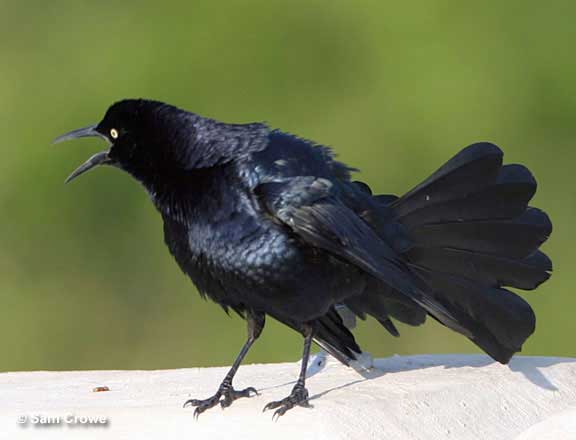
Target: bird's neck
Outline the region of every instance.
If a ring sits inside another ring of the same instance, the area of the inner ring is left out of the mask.
[[[230,186],[229,166],[220,166],[216,167],[205,168],[188,171],[173,172],[169,175],[162,176],[149,182],[143,182],[153,202],[164,218],[168,218],[179,223],[189,224],[201,218],[209,218],[210,213],[221,212],[226,209],[229,200],[232,196]]]
[[[183,168],[187,170],[215,167],[232,161],[240,157],[265,149],[268,144],[270,129],[264,124],[259,123],[243,124],[229,124],[199,116],[191,113],[184,112],[178,117],[171,118],[169,129],[171,137],[170,144],[172,158]],[[166,148],[166,145],[159,145],[158,148]]]

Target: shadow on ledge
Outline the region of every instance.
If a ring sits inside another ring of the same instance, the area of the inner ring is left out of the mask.
[[[385,374],[390,374],[436,367],[443,367],[447,369],[470,367],[475,368],[481,368],[497,362],[487,356],[483,355],[419,355],[415,356],[397,356],[374,360],[374,367],[370,370],[356,370],[363,377],[311,396],[310,400],[319,398],[333,391],[351,386],[380,377]],[[562,363],[575,363],[576,359],[556,357],[516,357],[506,366],[513,372],[522,374],[531,383],[541,388],[551,391],[559,390],[544,374],[540,369]],[[319,368],[310,375],[320,373]]]

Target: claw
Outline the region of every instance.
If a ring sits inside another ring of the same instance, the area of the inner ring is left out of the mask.
[[[205,411],[215,406],[220,403],[221,408],[227,408],[236,400],[243,397],[252,397],[252,395],[259,395],[258,391],[255,388],[251,387],[238,391],[234,390],[230,385],[224,385],[218,390],[215,395],[205,400],[191,399],[187,400],[184,404],[183,407],[191,406],[196,407],[194,414],[194,419],[198,419],[199,415]]]
[[[253,393],[255,397],[260,395],[258,391],[253,387],[250,387],[242,391],[247,392],[247,396],[245,397],[253,397],[249,394],[252,393]]]
[[[202,402],[196,399],[189,399],[183,404],[183,408],[185,408],[188,406],[197,406]]]
[[[277,422],[280,417],[284,415],[287,411],[293,407],[294,406],[282,406],[273,413],[272,420],[275,422]],[[301,404],[301,406],[305,406],[308,407],[311,405],[305,405]]]
[[[300,386],[296,386],[292,391],[289,396],[279,401],[270,402],[263,408],[263,412],[268,410],[277,408],[272,417],[272,421],[276,421],[282,416],[289,410],[296,406],[310,407],[311,406],[308,401],[308,391],[304,388]]]
[[[274,402],[270,402],[264,406],[262,412],[264,412],[268,410],[276,408],[281,405],[281,401],[272,401]]]

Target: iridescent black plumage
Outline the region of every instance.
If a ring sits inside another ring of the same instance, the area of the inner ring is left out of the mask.
[[[362,318],[371,314],[393,335],[399,335],[392,319],[419,326],[428,315],[472,340],[492,357],[505,364],[535,329],[535,317],[528,303],[502,286],[533,289],[550,277],[551,261],[538,249],[551,233],[551,224],[543,212],[527,206],[537,186],[529,170],[519,165],[502,166],[502,151],[492,144],[480,143],[465,148],[429,178],[402,197],[372,194],[368,184],[350,181],[350,168],[334,160],[330,149],[260,124],[233,125],[214,121],[155,101],[127,100],[114,104],[100,123],[62,138],[99,134],[111,143],[110,150],[97,156],[72,177],[102,162],[124,169],[144,185],[163,218],[166,244],[178,263],[201,292],[225,308],[231,308],[249,320],[249,340],[216,395],[204,401],[192,400],[198,414],[219,402],[225,407],[238,397],[249,396],[252,389],[236,392],[230,384],[238,365],[264,326],[266,314],[301,332],[306,337],[304,367],[312,338],[344,363],[354,360],[361,350],[333,307],[338,304],[345,305]],[[308,403],[303,372],[289,398],[267,405],[281,415],[295,405]]]

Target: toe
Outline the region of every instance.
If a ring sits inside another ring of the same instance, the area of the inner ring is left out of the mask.
[[[288,411],[291,407],[286,406],[282,406],[274,412],[274,413],[271,420],[276,421]]]
[[[295,388],[290,395],[281,401],[277,401],[271,402],[266,405],[263,410],[264,411],[277,408],[273,415],[273,420],[278,420],[279,417],[283,416],[286,412],[292,408],[297,405],[305,407],[311,407],[311,406],[308,400],[308,391],[304,388]]]
[[[188,399],[183,405],[184,409],[185,408],[189,406],[197,406],[201,404],[203,402],[197,399]]]
[[[281,401],[272,401],[265,405],[263,409],[263,412],[266,412],[265,411],[277,408],[283,404],[283,402]]]
[[[234,400],[228,397],[226,397],[220,401],[220,404],[222,408],[226,408],[230,406],[232,403],[233,401]]]
[[[250,388],[247,388],[238,392],[240,398],[241,397],[247,397],[258,396],[259,394],[257,390],[253,387],[248,387]]]
[[[229,389],[225,391],[223,395],[224,397],[220,402],[222,408],[229,407],[232,403],[234,401],[240,398],[247,398],[258,395],[257,389],[250,387],[243,390],[238,391],[233,389]]]
[[[192,406],[196,407],[194,413],[194,418],[198,418],[199,415],[208,409],[212,408],[219,402],[220,398],[220,394],[216,394],[216,395],[204,400],[192,399],[189,400],[184,403],[184,407]]]
[[[198,406],[195,410],[193,416],[195,420],[197,420],[200,414],[204,412],[207,408],[206,407]]]

